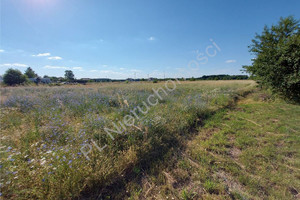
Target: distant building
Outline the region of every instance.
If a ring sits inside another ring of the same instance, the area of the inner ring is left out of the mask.
[[[37,78],[29,78],[29,81],[34,82],[38,81],[37,80]]]
[[[38,81],[38,77],[34,78],[29,78],[29,81],[36,83],[41,82],[39,83],[47,84],[51,83],[51,79],[49,78],[39,78],[39,79]]]
[[[51,83],[51,79],[49,78],[42,78],[41,81],[42,83],[47,84]]]

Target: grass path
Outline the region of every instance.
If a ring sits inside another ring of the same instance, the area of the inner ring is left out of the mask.
[[[204,127],[199,127],[197,136],[189,141],[184,150],[174,149],[166,164],[158,163],[146,172],[140,172],[142,178],[138,181],[131,181],[127,186],[126,192],[129,199],[300,199],[300,106],[278,101],[266,102],[263,93],[256,92],[240,100],[234,108],[220,111],[206,121]]]

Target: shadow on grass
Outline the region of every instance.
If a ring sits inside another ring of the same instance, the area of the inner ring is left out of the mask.
[[[250,94],[253,91],[244,91],[233,97],[231,101],[229,101],[227,105],[215,111],[207,111],[200,113],[198,113],[196,118],[188,128],[180,133],[172,135],[173,134],[167,134],[167,130],[162,127],[152,130],[150,134],[153,134],[151,142],[146,151],[139,151],[137,155],[139,161],[135,165],[131,165],[126,169],[125,169],[123,174],[118,176],[104,187],[99,186],[102,184],[93,183],[91,187],[85,188],[77,199],[81,199],[85,200],[90,199],[122,199],[130,197],[127,188],[128,183],[133,183],[136,185],[142,185],[142,179],[147,173],[157,174],[162,170],[176,165],[177,159],[183,155],[180,153],[184,151],[186,142],[195,137],[198,133],[198,129],[204,125],[206,120],[208,120],[219,112],[224,112],[224,110],[231,109],[235,107],[240,97],[244,97]]]

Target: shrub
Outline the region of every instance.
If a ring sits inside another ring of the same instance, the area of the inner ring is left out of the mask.
[[[5,73],[3,77],[3,80],[5,84],[9,85],[13,85],[20,84],[25,82],[27,77],[20,72],[19,70],[15,69],[8,69]]]
[[[284,96],[289,99],[300,101],[300,30],[299,21],[291,17],[281,18],[278,24],[270,27],[265,26],[262,35],[256,34],[255,38],[250,46],[250,51],[256,56],[251,66],[244,66],[243,68],[255,79],[259,81],[259,83],[269,88],[274,92]]]

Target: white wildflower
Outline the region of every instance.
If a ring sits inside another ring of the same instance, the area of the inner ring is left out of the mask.
[[[47,162],[45,160],[42,160],[41,165],[43,165]]]

